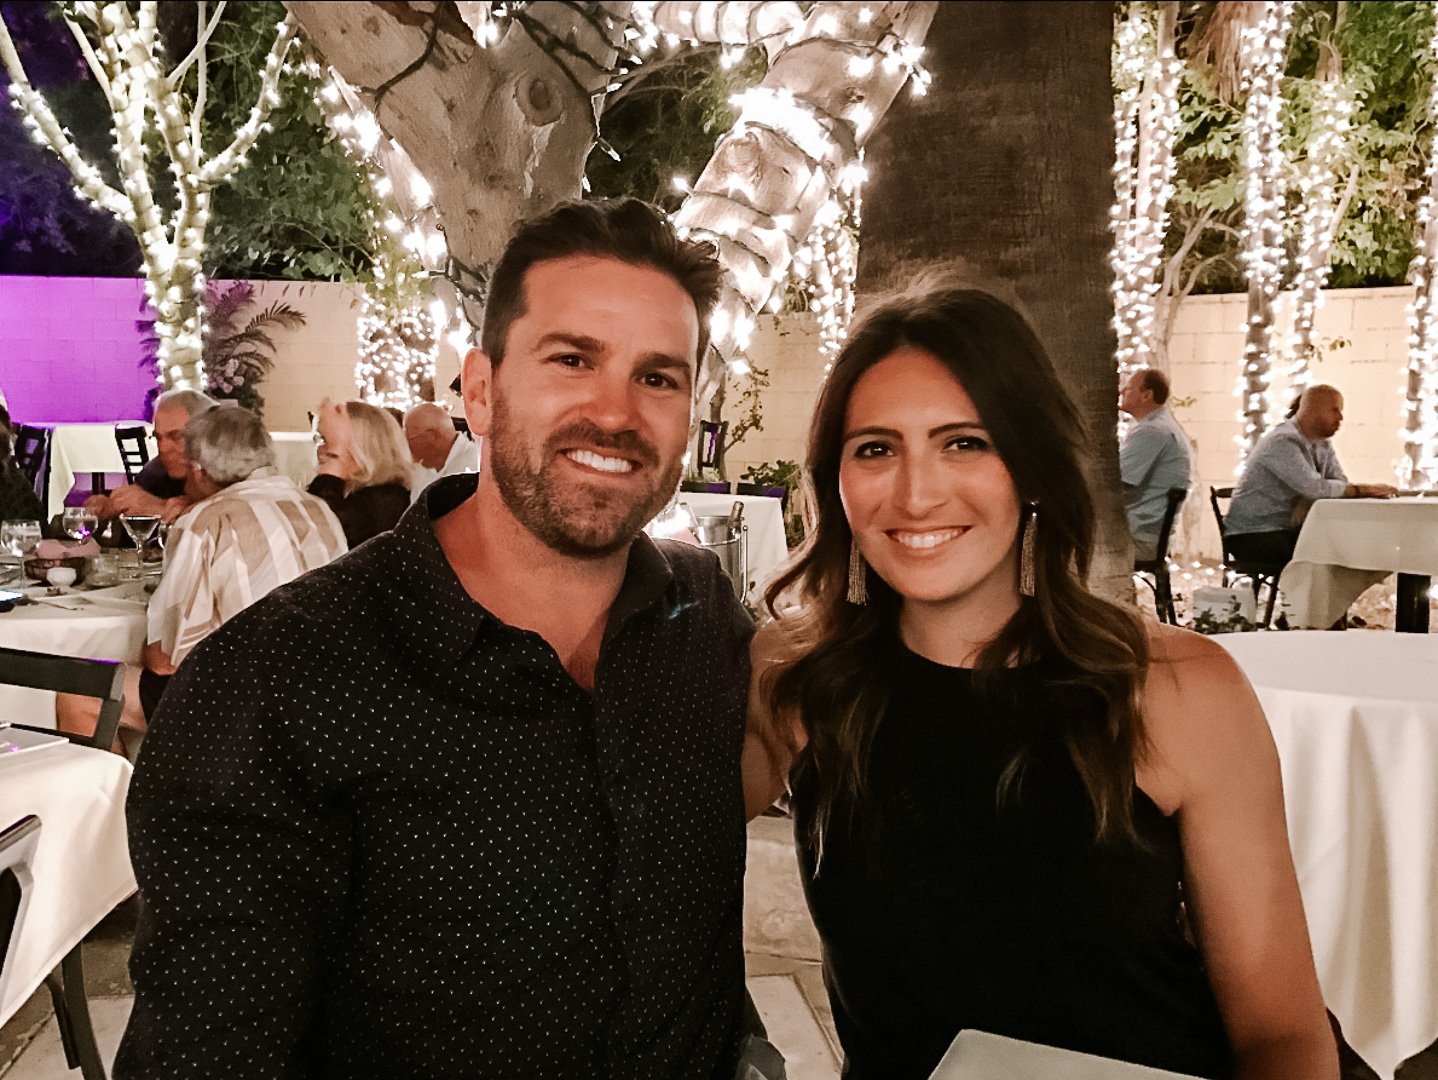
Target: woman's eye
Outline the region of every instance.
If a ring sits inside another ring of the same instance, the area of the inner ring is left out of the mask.
[[[888,453],[889,447],[881,442],[868,442],[858,445],[853,452],[853,456],[860,459],[881,457]]]
[[[947,444],[949,448],[961,451],[981,452],[990,449],[990,443],[984,438],[972,435],[957,436]]]

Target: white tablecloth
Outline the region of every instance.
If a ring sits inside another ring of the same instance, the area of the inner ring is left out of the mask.
[[[124,468],[114,433],[117,423],[50,424],[52,432],[50,453],[48,517],[62,513],[65,497],[73,486],[76,477],[95,472],[122,473]],[[124,426],[145,425],[141,420],[120,422]],[[151,457],[156,453],[151,441]]]
[[[42,822],[33,868],[33,894],[18,936],[0,1012],[0,1025],[9,1019],[84,935],[136,887],[129,859],[123,806],[132,770],[125,758],[103,751],[68,744],[0,759],[0,830],[33,813]]]
[[[1333,624],[1364,590],[1393,572],[1438,576],[1438,498],[1407,497],[1392,499],[1322,499],[1313,504],[1301,530],[1293,559],[1283,571],[1280,582],[1289,624],[1323,629]]]
[[[1280,753],[1290,839],[1325,1002],[1341,1022],[1348,1042],[1382,1077],[1391,1077],[1397,1064],[1438,1040],[1438,755],[1438,636],[1353,631],[1343,632],[1233,634],[1215,637],[1235,657],[1255,687]]]
[[[0,614],[0,646],[66,656],[138,663],[146,636],[146,610],[142,583],[132,582],[112,588],[72,594],[58,599],[64,603],[77,605],[81,610],[69,610],[43,603],[21,606]],[[0,720],[54,727],[54,694],[0,684]]]
[[[277,467],[281,473],[289,477],[303,489],[314,479],[317,473],[316,444],[311,432],[271,432]]]
[[[758,599],[766,582],[787,559],[788,553],[783,521],[782,500],[763,496],[754,496],[681,492],[677,501],[687,504],[695,516],[728,516],[736,500],[744,504],[743,519],[748,528],[748,595],[752,601]]]

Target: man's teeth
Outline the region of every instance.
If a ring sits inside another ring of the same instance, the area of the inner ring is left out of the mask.
[[[588,466],[600,471],[615,473],[626,473],[632,471],[632,462],[622,458],[605,457],[593,452],[585,450],[570,450],[565,455],[577,463]]]
[[[916,549],[922,549],[933,548],[939,544],[955,538],[961,534],[962,530],[958,529],[949,529],[935,532],[921,533],[892,533],[893,538],[905,546]]]

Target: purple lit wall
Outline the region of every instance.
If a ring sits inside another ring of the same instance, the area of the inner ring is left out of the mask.
[[[140,368],[141,346],[135,323],[141,316],[143,281],[137,278],[0,276],[0,383],[15,423],[104,422],[145,418],[145,395],[153,384],[152,377]]]

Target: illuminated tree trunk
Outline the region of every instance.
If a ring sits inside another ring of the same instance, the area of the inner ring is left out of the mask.
[[[0,56],[11,78],[11,93],[24,112],[24,123],[38,141],[48,146],[68,165],[80,196],[120,218],[135,233],[142,251],[147,297],[155,310],[161,383],[170,387],[204,387],[202,356],[204,280],[201,265],[212,190],[240,169],[278,99],[276,92],[281,67],[297,28],[288,20],[277,27],[278,35],[266,61],[259,97],[247,120],[224,151],[211,157],[204,153],[201,140],[205,93],[206,44],[219,19],[221,3],[207,24],[205,3],[200,3],[199,37],[192,52],[166,73],[163,46],[159,40],[156,2],[147,0],[134,9],[123,3],[78,3],[62,9],[66,20],[110,106],[122,191],[110,187],[91,164],[86,162],[43,98],[30,84],[4,23],[0,19]],[[150,184],[150,159],[162,151],[176,180],[177,207],[165,221]],[[179,89],[189,66],[197,66],[199,91],[189,111]]]
[[[1017,4],[987,1],[941,5],[926,38],[925,60],[934,78],[925,98],[900,97],[872,138],[859,259],[858,292],[872,291],[934,261],[955,264],[974,284],[1016,302],[1034,325],[1086,420],[1092,446],[1090,476],[1097,500],[1100,536],[1093,585],[1107,595],[1132,598],[1130,546],[1117,469],[1117,383],[1108,256],[1114,137],[1110,54],[1113,26],[1109,5],[1081,3]]]

